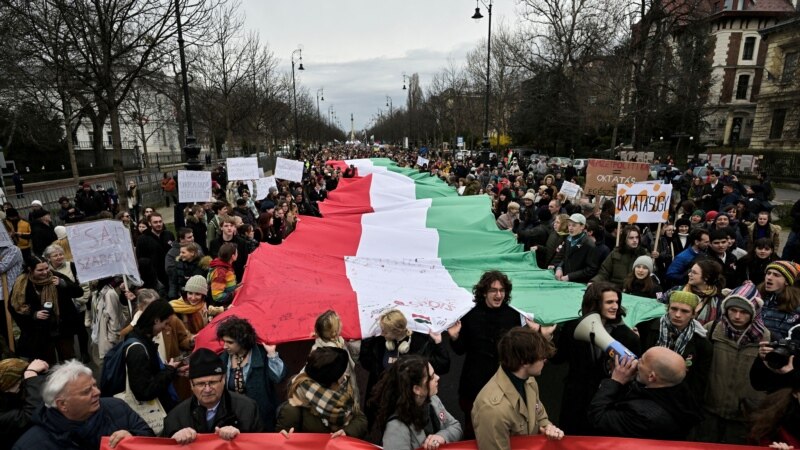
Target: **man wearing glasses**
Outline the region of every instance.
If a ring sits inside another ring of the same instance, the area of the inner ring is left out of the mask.
[[[231,441],[240,433],[262,432],[262,426],[258,414],[258,408],[255,401],[243,395],[225,390],[225,368],[219,356],[210,350],[202,348],[193,353],[189,359],[189,375],[193,396],[179,404],[165,417],[163,436],[172,438],[179,444],[184,445],[195,441],[199,433],[214,433],[224,440]]]

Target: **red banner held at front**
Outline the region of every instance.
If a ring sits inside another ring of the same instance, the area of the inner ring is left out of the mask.
[[[241,434],[231,442],[227,442],[214,435],[200,435],[194,443],[182,447],[191,450],[286,450],[292,449],[339,450],[376,450],[380,448],[362,440],[345,437],[331,439],[329,434],[294,433],[288,439],[277,433],[268,434]],[[671,441],[602,437],[590,437],[568,436],[560,441],[549,441],[543,436],[516,436],[511,439],[511,449],[540,450],[721,450],[733,450],[764,449],[762,447],[675,441]],[[156,448],[181,447],[173,439],[161,438],[146,438],[136,437],[122,440],[114,450],[147,450]],[[440,446],[441,450],[477,450],[476,441],[463,441]],[[110,450],[107,436],[101,442],[101,450]]]

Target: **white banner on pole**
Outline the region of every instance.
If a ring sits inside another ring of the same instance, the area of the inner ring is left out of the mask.
[[[418,156],[416,164],[421,167],[426,166],[424,165],[429,164],[429,160],[420,156]]]
[[[277,185],[276,180],[274,176],[259,178],[256,182],[256,193],[254,197],[258,200],[262,200],[268,196],[269,192],[269,188],[274,186],[277,190]]]
[[[662,223],[667,221],[669,216],[669,206],[671,199],[672,185],[654,182],[631,184],[621,184],[617,185],[615,213],[615,221],[625,223]]]
[[[582,190],[580,186],[574,183],[568,181],[564,181],[561,188],[558,192],[564,194],[566,198],[574,198],[579,196],[581,191]]]
[[[111,220],[100,220],[71,225],[67,226],[67,235],[77,272],[78,279],[83,283],[117,275],[125,275],[139,283],[140,277],[137,262],[132,243],[130,230],[126,229],[121,221]]]
[[[274,178],[287,180],[297,182],[301,182],[303,173],[304,165],[303,161],[298,161],[277,157],[276,166],[274,174]]]
[[[256,157],[241,157],[237,158],[227,158],[226,161],[227,172],[229,181],[242,180],[251,180],[259,178],[258,163]]]
[[[207,171],[200,171],[178,170],[178,185],[179,201],[182,203],[192,203],[196,202],[201,203],[208,202],[212,197],[212,191],[211,172]]]

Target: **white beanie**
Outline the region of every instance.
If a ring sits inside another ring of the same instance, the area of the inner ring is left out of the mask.
[[[640,265],[646,267],[649,271],[651,275],[654,271],[654,266],[652,258],[646,255],[642,255],[637,258],[634,262],[632,268],[633,269]]]

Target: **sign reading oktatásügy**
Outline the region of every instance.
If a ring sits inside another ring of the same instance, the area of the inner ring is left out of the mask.
[[[134,252],[130,232],[121,221],[111,220],[99,220],[66,226],[67,236],[77,271],[77,276],[82,283],[118,275],[125,275],[138,282],[140,278],[137,262]]]
[[[207,171],[198,171],[178,170],[178,187],[179,199],[180,203],[207,202],[212,199],[212,191],[211,172]]]
[[[587,166],[586,184],[583,191],[588,195],[600,195],[611,196],[615,195],[618,184],[634,183],[647,181],[649,173],[649,164],[643,163],[611,160],[589,159]]]
[[[662,223],[668,220],[672,189],[672,185],[658,182],[646,182],[633,184],[618,184],[616,192],[615,221],[623,223]]]

